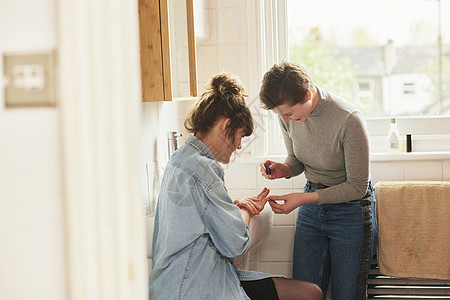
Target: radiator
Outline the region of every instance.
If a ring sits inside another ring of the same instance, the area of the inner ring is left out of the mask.
[[[430,279],[423,280],[391,277],[382,275],[379,270],[376,257],[376,255],[372,262],[371,270],[369,275],[368,284],[368,299],[385,299],[383,300],[395,299],[450,299],[450,280],[428,280]]]

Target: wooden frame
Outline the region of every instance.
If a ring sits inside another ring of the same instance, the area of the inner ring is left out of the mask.
[[[155,101],[168,101],[173,100],[170,52],[169,11],[168,0],[139,0],[140,48],[141,72],[142,94],[142,101],[146,102]],[[193,0],[186,0],[186,7],[188,46],[188,55],[190,90],[190,96],[197,97],[197,84],[196,51]]]

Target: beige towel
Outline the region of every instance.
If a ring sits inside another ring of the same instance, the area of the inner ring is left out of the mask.
[[[379,242],[377,251],[378,263],[381,273],[388,276],[399,277],[439,279],[450,279],[450,181],[382,181],[375,184],[375,192],[379,238]]]

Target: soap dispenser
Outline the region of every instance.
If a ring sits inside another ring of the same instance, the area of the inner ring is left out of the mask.
[[[397,153],[401,152],[401,141],[399,132],[397,127],[396,118],[391,118],[390,121],[390,127],[389,132],[387,138],[387,144],[388,152],[393,153]]]

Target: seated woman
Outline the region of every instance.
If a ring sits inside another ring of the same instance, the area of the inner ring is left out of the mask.
[[[210,80],[206,91],[192,109],[185,122],[185,127],[194,134],[187,138],[186,144],[173,154],[165,170],[157,206],[153,239],[153,269],[149,279],[149,294],[151,300],[185,299],[322,299],[322,292],[317,285],[254,271],[245,271],[235,268],[232,262],[232,258],[242,255],[250,245],[250,234],[248,226],[251,217],[263,210],[269,190],[265,189],[256,197],[240,200],[234,204],[230,197],[224,184],[224,172],[219,163],[227,164],[234,151],[241,148],[241,139],[254,131],[253,119],[244,99],[244,91],[238,78],[226,72],[215,76]]]

